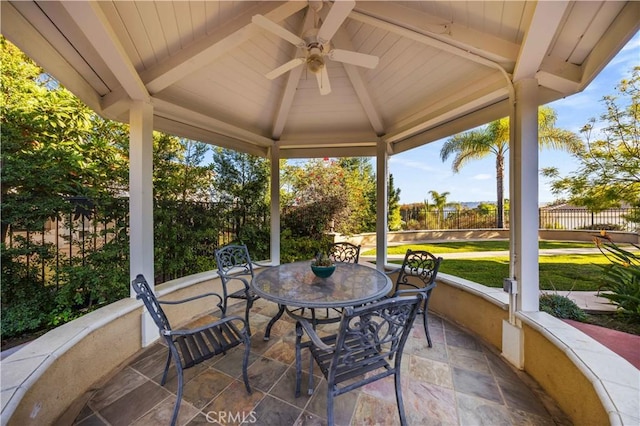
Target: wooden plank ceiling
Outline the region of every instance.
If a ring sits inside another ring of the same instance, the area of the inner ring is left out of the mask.
[[[154,107],[154,128],[168,133],[260,155],[267,155],[269,147],[278,142],[283,158],[350,155],[375,155],[376,144],[385,142],[391,155],[507,115],[512,84],[523,78],[538,78],[541,104],[581,91],[639,29],[640,2],[590,1],[493,1],[489,2],[433,1],[358,1],[340,23],[325,50],[336,48],[376,56],[380,62],[372,69],[324,58],[332,91],[322,96],[315,75],[304,63],[270,81],[265,74],[297,57],[307,57],[307,48],[299,48],[251,20],[259,14],[299,37],[331,20],[332,2],[152,1],[2,1],[2,33],[103,116],[127,122],[130,100],[150,101]]]

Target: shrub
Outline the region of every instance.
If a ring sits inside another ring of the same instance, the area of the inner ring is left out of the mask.
[[[595,230],[616,231],[622,231],[624,230],[624,226],[616,224],[612,224],[608,223],[609,224],[595,224],[582,227],[581,227],[577,229],[590,230]]]
[[[39,271],[31,265],[14,260],[19,257],[16,253],[21,250],[7,248],[4,244],[0,244],[2,273],[1,300],[1,335],[3,340],[8,338],[17,337],[41,329],[46,325],[48,318],[48,313],[51,309],[53,304],[52,289],[40,284],[38,277]]]
[[[602,231],[600,235],[594,238],[595,243],[602,253],[611,263],[607,265],[597,265],[604,270],[604,282],[600,288],[604,292],[600,295],[608,299],[619,308],[619,312],[628,318],[630,322],[640,323],[640,257],[636,252],[632,252],[621,247],[614,243],[609,235]],[[640,246],[632,244],[633,247],[640,250]]]
[[[410,219],[405,225],[404,229],[411,230],[415,230],[422,229],[423,227],[418,220],[414,219]]]
[[[326,251],[332,240],[326,235],[319,238],[311,237],[293,237],[290,229],[286,229],[281,232],[281,244],[280,259],[282,263],[286,263],[304,260],[309,260],[315,257],[318,252]]]
[[[583,310],[579,307],[571,300],[568,297],[556,294],[544,294],[539,297],[540,306],[540,310],[561,319],[570,319],[583,322],[587,319],[587,317]]]

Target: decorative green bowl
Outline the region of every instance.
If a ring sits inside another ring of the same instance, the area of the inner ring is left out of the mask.
[[[317,266],[312,264],[311,267],[312,270],[315,275],[320,278],[326,278],[332,275],[335,270],[336,266],[335,265],[327,266]]]

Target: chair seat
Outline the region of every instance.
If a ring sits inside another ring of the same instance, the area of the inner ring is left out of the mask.
[[[379,369],[383,369],[387,370],[392,368],[379,351],[373,348],[362,348],[350,353],[348,362],[344,357],[340,364],[336,367],[334,384],[338,384],[349,380],[355,377],[361,377],[368,373]],[[324,351],[312,345],[307,345],[310,349],[312,354],[323,374],[327,379],[334,355],[334,351]],[[360,337],[345,340],[345,346],[356,347],[361,347],[359,341]],[[337,335],[333,335],[320,339],[326,344],[330,346],[335,346]],[[306,346],[303,343],[302,347]]]
[[[241,289],[237,291],[229,294],[228,297],[231,298],[247,300],[248,299],[254,301],[260,297],[251,289],[248,290],[249,295],[247,298],[247,292],[245,289]]]
[[[137,295],[137,299],[142,300],[147,311],[156,324],[169,349],[165,366],[160,385],[165,386],[171,361],[174,362],[178,381],[176,399],[170,425],[175,426],[178,420],[178,415],[182,398],[184,381],[184,370],[194,366],[243,343],[245,347],[242,364],[242,375],[246,390],[250,395],[251,391],[247,370],[250,351],[250,338],[247,321],[237,316],[226,316],[223,307],[223,297],[215,293],[207,293],[180,300],[164,301],[159,301],[143,275],[139,274],[131,285]],[[206,297],[212,297],[218,300],[217,306],[221,311],[222,317],[214,322],[195,328],[172,329],[168,318],[160,305],[179,305]]]
[[[305,319],[297,319],[296,324],[295,362],[296,366],[296,396],[300,395],[302,368],[302,348],[309,348],[312,360],[309,365],[308,386],[309,395],[313,392],[313,360],[318,365],[327,382],[327,422],[329,426],[334,425],[333,398],[393,374],[397,406],[401,425],[405,426],[407,423],[403,405],[401,383],[401,361],[403,349],[417,312],[418,306],[424,301],[424,294],[419,293],[412,297],[399,297],[382,300],[359,308],[348,307],[344,309],[339,328],[335,334],[321,338],[312,323]],[[306,333],[308,340],[302,341]]]
[[[254,264],[251,260],[247,246],[243,244],[240,245],[228,245],[215,251],[216,262],[223,289],[223,311],[226,312],[228,306],[227,301],[228,298],[246,300],[245,317],[249,335],[251,334],[249,315],[253,302],[260,297],[250,289],[250,283],[254,276]],[[228,287],[231,282],[243,284],[241,289],[230,293]]]
[[[173,336],[173,339],[179,350],[181,357],[183,368],[188,368],[213,357],[218,354],[225,353],[230,349],[237,346],[243,342],[243,338],[239,330],[227,321],[218,325],[196,332],[191,331],[190,334]]]

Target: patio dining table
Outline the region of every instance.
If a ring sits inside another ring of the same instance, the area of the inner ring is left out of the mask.
[[[316,318],[314,310],[326,308],[339,310],[346,307],[361,305],[379,299],[388,294],[392,287],[392,282],[386,274],[371,267],[362,264],[344,263],[337,262],[335,271],[330,277],[324,278],[317,277],[311,270],[311,261],[301,261],[274,266],[266,269],[257,274],[251,283],[251,288],[261,297],[279,304],[279,311],[269,323],[264,334],[264,339],[269,340],[271,327],[282,316],[285,311],[293,318],[303,317],[309,319],[304,313],[304,308],[310,308],[312,315],[311,320],[315,323],[336,321],[337,317]]]

